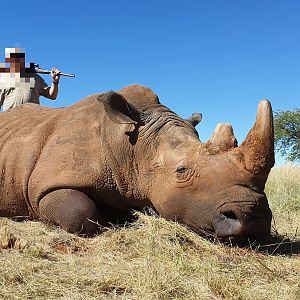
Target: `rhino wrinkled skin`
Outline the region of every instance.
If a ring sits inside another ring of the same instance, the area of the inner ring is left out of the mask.
[[[36,219],[59,226],[70,232],[92,234],[99,230],[98,224],[103,225],[121,218],[133,209],[141,209],[147,206],[154,207],[162,217],[182,222],[195,230],[209,232],[220,238],[261,237],[270,233],[272,215],[264,191],[265,182],[274,162],[273,122],[271,104],[266,100],[262,100],[259,104],[255,123],[243,143],[238,147],[230,124],[219,124],[208,142],[202,144],[194,127],[198,123],[191,120],[184,120],[159,102],[158,97],[148,88],[137,85],[132,85],[119,91],[92,95],[69,107],[63,108],[48,108],[33,104],[27,104],[0,114],[0,216]]]

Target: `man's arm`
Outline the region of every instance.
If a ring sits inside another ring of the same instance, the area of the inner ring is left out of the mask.
[[[51,87],[48,87],[44,88],[45,91],[43,95],[44,96],[49,99],[54,100],[57,98],[58,92],[58,83],[56,83],[56,84],[52,82],[52,83]]]
[[[58,69],[54,68],[52,68],[51,73],[52,83],[50,88],[48,87],[44,88],[44,93],[43,95],[47,98],[54,100],[57,98],[58,92],[58,86],[60,78],[60,72]]]

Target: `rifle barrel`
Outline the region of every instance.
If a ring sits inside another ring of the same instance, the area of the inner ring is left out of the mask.
[[[39,67],[36,67],[34,68],[36,73],[46,74],[50,74],[51,72],[51,71],[38,68]],[[65,73],[60,72],[59,75],[64,76],[71,77],[75,77],[75,74],[71,74]]]
[[[71,77],[75,77],[75,74],[61,73],[60,71],[59,75],[64,76]]]

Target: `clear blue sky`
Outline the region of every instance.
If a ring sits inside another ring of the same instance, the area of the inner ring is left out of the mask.
[[[58,107],[69,105],[92,93],[119,89],[133,83],[147,85],[157,93],[163,103],[180,115],[186,117],[196,111],[203,113],[203,122],[197,126],[202,142],[208,139],[218,122],[232,122],[237,140],[241,143],[254,121],[258,101],[263,98],[270,99],[274,110],[292,109],[300,105],[300,1],[254,0],[193,0],[111,1],[76,1],[14,1],[1,3],[1,18],[0,61],[4,62],[4,47],[25,47],[27,62],[37,62],[44,68],[56,67],[67,73],[76,73],[76,78],[62,78],[58,101],[42,100],[43,105]],[[44,77],[49,84],[50,80],[49,75]]]

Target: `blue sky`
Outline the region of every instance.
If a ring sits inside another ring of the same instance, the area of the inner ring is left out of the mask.
[[[175,0],[129,1],[21,1],[5,2],[1,4],[0,51],[0,61],[4,62],[4,47],[25,47],[27,62],[35,62],[48,69],[54,66],[67,73],[76,73],[76,78],[62,78],[57,101],[42,100],[42,104],[55,107],[70,105],[88,95],[94,93],[120,89],[130,84],[137,83],[148,86],[157,93],[163,103],[183,117],[187,117],[192,113],[197,111],[203,113],[203,122],[197,126],[201,140],[205,141],[209,138],[218,122],[229,122],[233,125],[235,134],[239,142],[243,140],[254,122],[257,105],[260,99],[265,98],[270,100],[274,110],[284,110],[299,107],[300,101],[300,1],[238,0],[191,0],[179,1]],[[50,84],[50,75],[42,77]]]

